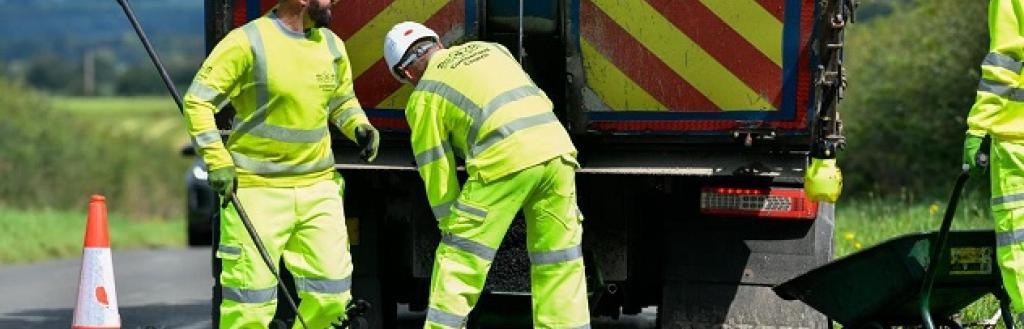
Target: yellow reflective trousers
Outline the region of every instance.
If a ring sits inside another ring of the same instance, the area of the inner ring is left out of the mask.
[[[431,280],[429,306],[425,328],[463,328],[468,315],[478,299],[497,250],[517,212],[521,209],[526,216],[527,232],[527,247],[531,264],[531,277],[534,328],[589,328],[589,315],[581,245],[582,237],[582,216],[576,204],[575,160],[568,155],[564,155],[493,181],[483,182],[477,178],[470,178],[465,184],[452,210],[452,214],[440,220],[442,240],[437,249]]]
[[[1003,279],[1004,285],[1011,299],[1011,309],[1016,314],[1024,312],[1024,257],[1024,144],[1020,144],[1001,141],[994,139],[991,148],[991,161],[990,170],[992,193],[992,198],[991,202],[997,239],[997,256]]]
[[[990,170],[992,194],[991,202],[997,238],[997,256],[1005,287],[1010,297],[1012,311],[1018,314],[1024,312],[1024,234],[1024,91],[1021,87],[1024,56],[1024,0],[990,0],[988,16],[989,38],[989,52],[981,64],[981,79],[979,83],[976,100],[967,118],[967,134],[981,137],[987,135],[992,137]]]
[[[245,187],[237,189],[237,195],[275,264],[282,258],[295,280],[296,289],[301,300],[299,311],[311,328],[323,329],[345,317],[344,310],[351,298],[350,292],[352,267],[341,195],[339,178],[300,187]],[[222,262],[221,282],[223,298],[220,308],[220,328],[267,328],[276,310],[277,296],[276,280],[265,264],[233,207],[229,206],[221,212],[221,235],[216,255]],[[297,320],[294,328],[302,328]]]

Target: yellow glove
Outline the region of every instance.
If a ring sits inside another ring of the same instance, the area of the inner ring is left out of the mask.
[[[842,185],[842,174],[836,163],[836,159],[820,159],[812,157],[810,166],[808,168],[805,176],[804,187],[806,193],[812,200],[821,202],[823,201],[835,203],[841,195]]]

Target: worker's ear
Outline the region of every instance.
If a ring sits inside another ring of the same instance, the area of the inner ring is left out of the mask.
[[[410,70],[411,65],[410,65],[400,71],[404,78],[410,81],[414,81],[415,80],[413,77],[412,70]]]

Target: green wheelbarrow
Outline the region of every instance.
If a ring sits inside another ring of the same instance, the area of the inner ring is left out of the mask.
[[[995,254],[996,243],[994,231],[950,231],[950,226],[961,191],[969,176],[966,167],[957,180],[939,231],[901,236],[824,265],[774,287],[774,291],[783,299],[801,301],[846,327],[857,328],[882,328],[894,326],[921,326],[932,329],[937,325],[955,328],[961,327],[952,318],[962,309],[987,294],[993,294],[1000,302],[1003,322],[1010,329],[1014,327],[1008,296],[1003,288]]]

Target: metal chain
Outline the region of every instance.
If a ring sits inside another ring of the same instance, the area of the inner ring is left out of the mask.
[[[819,5],[823,9],[817,23],[819,36],[815,50],[821,60],[814,81],[817,119],[813,129],[814,139],[812,147],[812,155],[821,158],[834,158],[836,152],[845,146],[845,138],[842,133],[842,122],[839,117],[838,104],[844,96],[847,85],[847,80],[843,62],[843,55],[845,43],[845,28],[854,21],[853,13],[857,4],[855,0],[820,0]]]

